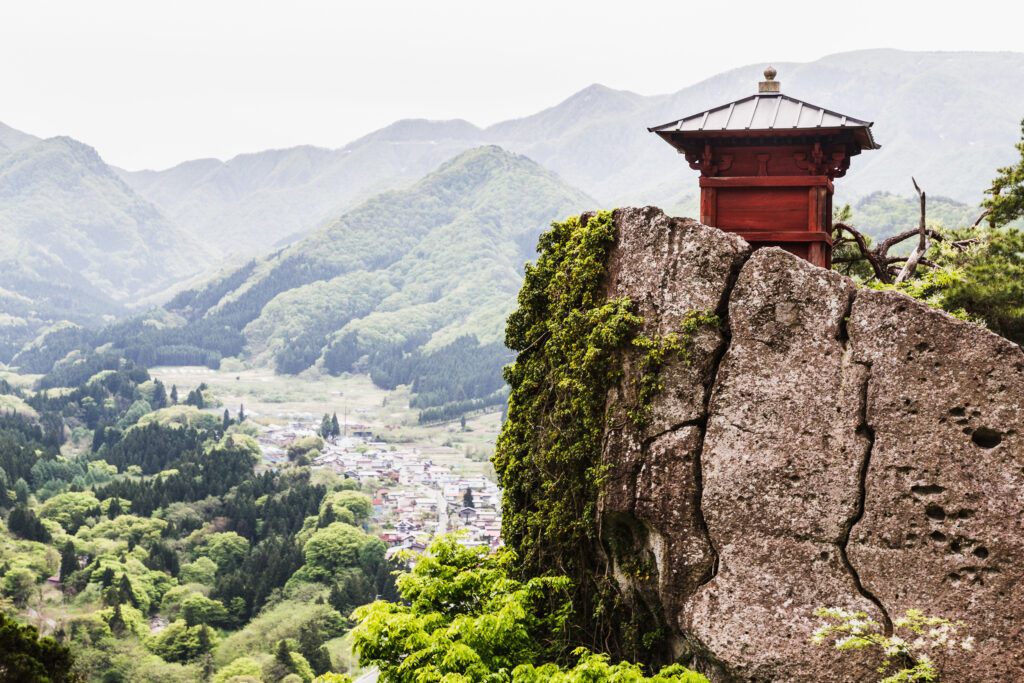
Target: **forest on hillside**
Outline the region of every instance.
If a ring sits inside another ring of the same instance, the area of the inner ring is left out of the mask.
[[[352,625],[352,610],[377,598],[395,599],[394,565],[384,559],[386,545],[367,529],[371,499],[356,482],[298,464],[281,471],[256,471],[259,451],[244,415],[218,417],[175,399],[177,387],[167,387],[129,360],[109,355],[79,358],[41,377],[33,389],[2,382],[0,438],[0,606],[5,613],[30,613],[56,598],[63,613],[51,636],[71,649],[77,674],[94,681],[191,681],[201,678],[221,681],[243,673],[278,681],[294,673],[304,681],[337,668],[326,644],[337,651],[339,639]],[[80,455],[61,455],[65,439],[77,442]],[[70,680],[66,669],[52,680]]]

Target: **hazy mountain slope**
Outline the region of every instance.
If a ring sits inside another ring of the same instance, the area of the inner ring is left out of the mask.
[[[869,50],[832,55],[807,64],[776,63],[783,93],[851,115],[875,121],[874,131],[883,148],[855,158],[850,174],[837,183],[837,194],[850,199],[878,190],[913,194],[909,178],[914,174],[928,192],[976,204],[997,168],[1011,160],[1024,108],[1024,53],[920,53],[891,50]],[[500,139],[512,126],[508,122],[489,128],[508,148],[524,153],[599,198],[640,197],[676,177],[682,187],[696,188],[696,176],[670,147],[645,129],[755,92],[764,65],[752,65],[720,74],[670,95],[643,98],[593,86],[550,110],[515,123],[515,144]],[[560,127],[554,140],[545,134],[557,109],[576,111],[577,125]],[[588,118],[579,98],[584,94],[597,114]]]
[[[196,343],[214,348],[224,327],[243,332],[251,355],[272,357],[281,370],[298,371],[312,364],[329,344],[343,336],[355,357],[385,346],[438,347],[464,334],[475,334],[482,343],[500,340],[505,319],[521,282],[523,263],[532,257],[538,235],[551,220],[594,206],[594,201],[534,162],[492,146],[469,150],[452,159],[408,189],[391,191],[375,196],[291,246],[245,267],[244,271],[211,282],[207,288],[180,293],[167,307],[191,320],[191,328],[209,330],[210,336]],[[216,349],[228,355],[230,346]]]
[[[31,145],[38,141],[39,138],[12,128],[0,122],[0,158],[10,153]]]
[[[336,150],[302,147],[244,155],[223,163],[211,160],[188,162],[172,169],[123,174],[127,181],[181,224],[211,235],[224,249],[267,247],[311,231],[322,221],[378,191],[406,185],[457,152],[482,144],[495,144],[527,156],[598,199],[601,205],[654,204],[683,208],[695,206],[696,176],[673,150],[645,128],[754,93],[764,64],[729,71],[667,95],[645,96],[594,85],[539,113],[479,129],[464,121],[401,121]],[[997,167],[1011,161],[1024,109],[1024,53],[920,53],[889,50],[870,50],[832,55],[807,64],[776,63],[784,92],[876,123],[874,130],[884,147],[855,159],[851,173],[836,184],[840,201],[849,201],[878,190],[913,195],[909,177],[915,175],[928,192],[976,205]]]
[[[223,250],[257,253],[291,236],[304,233],[373,194],[414,182],[452,155],[480,143],[479,130],[465,122],[402,121],[335,151],[307,146],[242,155],[225,162],[203,160],[188,162],[164,171],[121,172],[122,177],[144,196],[163,208],[173,220],[194,230]]]
[[[214,257],[188,233],[173,226],[151,203],[138,196],[100,158],[92,148],[69,138],[39,139],[6,127],[0,129],[0,142],[8,152],[0,156],[0,360],[7,362],[22,344],[36,336],[42,328],[61,320],[93,325],[108,321],[137,299],[161,290],[209,265]]]
[[[94,149],[69,138],[60,137],[41,141],[0,158],[0,234],[9,250],[20,244],[19,262],[41,277],[73,285],[79,275],[109,297],[123,301],[156,292],[193,273],[211,261],[206,251],[190,234],[173,226],[151,203],[138,196],[102,161]]]

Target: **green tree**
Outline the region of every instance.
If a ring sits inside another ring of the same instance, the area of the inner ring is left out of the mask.
[[[213,600],[197,593],[193,593],[181,603],[181,614],[188,627],[204,624],[211,625],[220,625],[226,623],[229,616],[221,601]]]
[[[341,436],[341,429],[339,421],[336,412],[332,414],[331,423],[331,430],[333,436]]]
[[[994,226],[1000,226],[1024,216],[1024,119],[1021,123],[1021,141],[1014,145],[1022,157],[1016,164],[996,170],[999,175],[993,180],[992,187],[985,193],[993,195],[983,203],[991,212],[990,219]]]
[[[643,681],[637,666],[625,664],[609,668],[605,657],[577,649],[580,664],[592,669],[605,665],[606,675],[555,678],[563,670],[555,662],[563,646],[561,637],[570,608],[568,597],[569,580],[565,577],[542,577],[523,582],[510,577],[514,555],[506,551],[490,556],[485,548],[465,548],[451,535],[436,539],[411,572],[400,576],[397,583],[404,603],[376,602],[355,611],[360,623],[353,632],[353,646],[363,663],[378,666],[384,679],[396,683],[449,680],[471,683],[498,680],[512,670],[520,672],[515,680],[531,683],[550,680],[575,681]],[[652,679],[663,683],[707,680],[678,666],[666,670],[660,678]],[[636,675],[612,676],[616,669]]]
[[[38,631],[33,627],[20,625],[0,612],[0,680],[13,682],[58,683],[82,680],[73,670],[74,661],[70,649],[61,645],[51,637],[38,638]]]
[[[7,572],[3,577],[2,584],[4,594],[10,597],[18,607],[23,607],[31,596],[36,583],[36,576],[31,570],[24,567],[15,567]]]
[[[117,588],[118,604],[130,604],[135,607],[138,607],[138,602],[130,580],[127,574],[123,573],[120,578]]]
[[[330,416],[325,413],[322,418],[321,424],[319,430],[319,434],[325,439],[331,438],[333,430]]]
[[[383,542],[350,525],[340,522],[335,522],[313,534],[303,547],[303,553],[310,578],[317,580],[328,579],[346,568],[357,567],[375,570],[377,565],[382,561],[386,548]]]
[[[203,554],[207,556],[214,561],[221,572],[229,572],[237,568],[249,553],[249,541],[235,532],[230,531],[214,534],[209,537],[205,546],[202,550]]]
[[[68,540],[65,544],[61,552],[60,574],[59,576],[62,584],[66,584],[72,574],[79,569],[77,553],[73,541]]]
[[[472,490],[468,487],[463,494],[463,507],[468,508],[475,508],[475,503],[473,497]]]
[[[324,637],[314,621],[300,628],[299,643],[299,651],[306,659],[315,675],[320,675],[330,671],[332,664],[329,653],[324,643]]]
[[[164,385],[159,380],[155,380],[154,385],[154,389],[152,401],[152,405],[153,409],[160,409],[167,406],[168,400]]]
[[[989,329],[1019,344],[1024,344],[1024,232],[1013,228],[976,227],[949,231],[947,240],[936,245],[929,254],[929,258],[939,265],[938,269],[922,273],[919,281],[911,282],[906,289],[910,294],[926,300],[954,314],[961,312],[984,323]]]
[[[184,620],[180,619],[172,623],[148,642],[150,649],[157,655],[170,662],[186,662],[196,659],[212,650],[218,640],[216,634],[205,625],[200,625],[189,627]]]

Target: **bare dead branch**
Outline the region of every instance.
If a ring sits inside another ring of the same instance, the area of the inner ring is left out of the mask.
[[[980,240],[977,238],[972,238],[956,241],[951,243],[951,246],[962,252],[967,251],[972,245],[980,243]]]
[[[984,218],[988,216],[992,213],[992,209],[985,209],[972,225],[971,228],[976,228],[981,222]]]
[[[927,251],[928,247],[928,232],[926,226],[926,194],[920,188],[913,177],[912,178],[914,187],[920,198],[919,241],[917,247],[905,263],[897,278],[896,276],[895,284],[900,284],[912,277],[918,264]]]

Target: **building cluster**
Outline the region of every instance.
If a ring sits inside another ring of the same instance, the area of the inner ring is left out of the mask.
[[[389,547],[389,556],[403,549],[423,551],[435,535],[457,531],[461,543],[467,546],[485,546],[494,549],[501,545],[500,488],[485,476],[463,476],[446,464],[435,462],[417,446],[393,445],[374,440],[370,428],[350,425],[347,435],[326,440],[322,452],[311,461],[314,468],[328,468],[357,482],[372,497],[373,509],[372,525]],[[317,431],[307,424],[295,422],[267,427],[258,440],[266,465],[280,468],[288,459],[288,447],[299,439],[315,435]]]

